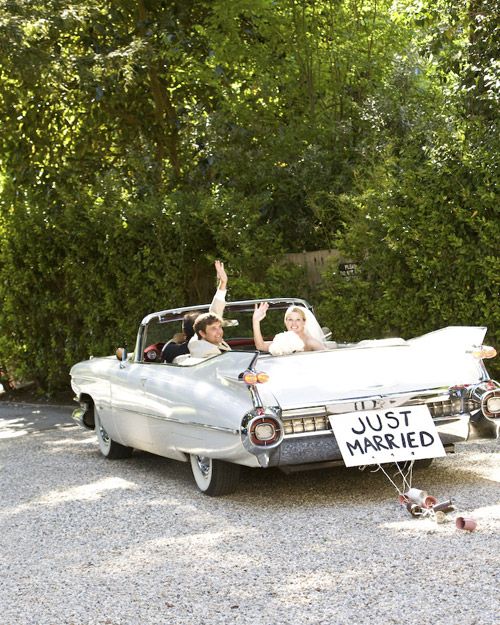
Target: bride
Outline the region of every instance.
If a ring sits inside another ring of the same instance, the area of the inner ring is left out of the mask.
[[[323,332],[312,312],[302,306],[290,306],[285,313],[284,321],[287,332],[276,335],[272,341],[264,341],[259,323],[265,318],[269,305],[266,301],[259,304],[255,306],[252,321],[255,346],[259,351],[267,351],[274,355],[282,355],[292,353],[296,351],[314,351],[326,349]]]

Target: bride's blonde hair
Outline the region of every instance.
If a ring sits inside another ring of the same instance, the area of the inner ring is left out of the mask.
[[[293,312],[299,313],[301,317],[304,322],[306,322],[306,315],[304,311],[304,308],[299,306],[295,306],[291,305],[286,311],[284,318],[285,324],[288,315]]]

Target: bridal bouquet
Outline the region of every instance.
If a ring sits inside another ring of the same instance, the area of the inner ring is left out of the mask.
[[[288,331],[277,334],[269,347],[269,351],[273,356],[286,355],[296,352],[304,351],[304,343],[296,333],[292,331]]]

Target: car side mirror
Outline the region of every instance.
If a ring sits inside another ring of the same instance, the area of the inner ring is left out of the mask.
[[[324,336],[324,340],[328,340],[331,339],[332,333],[332,331],[327,327],[323,327],[320,329],[322,329]]]
[[[127,360],[127,352],[126,348],[122,347],[119,347],[116,351],[116,356],[119,361],[124,362]]]

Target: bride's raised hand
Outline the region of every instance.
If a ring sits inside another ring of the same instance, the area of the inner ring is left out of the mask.
[[[266,302],[261,302],[258,306],[256,303],[254,310],[253,316],[253,320],[259,322],[263,320],[266,316],[267,311],[270,305]]]

